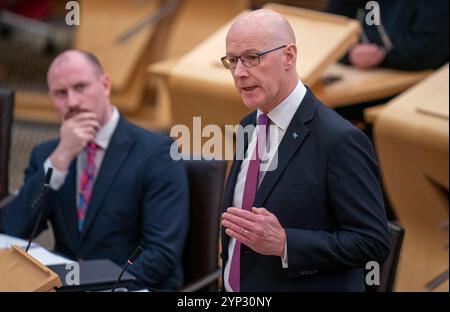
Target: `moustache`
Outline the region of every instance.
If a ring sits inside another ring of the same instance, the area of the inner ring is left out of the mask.
[[[72,108],[74,109],[70,109],[64,116],[64,120],[67,120],[75,116],[80,113],[87,112],[89,112],[89,110],[78,108]]]

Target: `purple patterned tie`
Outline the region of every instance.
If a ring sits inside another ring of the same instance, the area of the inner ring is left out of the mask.
[[[95,172],[95,155],[97,148],[96,143],[89,143],[86,148],[86,163],[84,168],[82,174],[80,181],[79,204],[77,209],[78,221],[78,229],[80,233],[83,228],[87,210],[92,194]]]
[[[244,189],[242,204],[241,208],[246,210],[251,211],[256,194],[258,184],[259,170],[261,159],[260,160],[261,151],[265,150],[267,131],[269,119],[266,114],[261,114],[258,118],[257,140],[256,147],[249,163]],[[241,243],[236,240],[230,267],[229,282],[230,287],[231,287],[235,293],[240,291],[240,259]]]

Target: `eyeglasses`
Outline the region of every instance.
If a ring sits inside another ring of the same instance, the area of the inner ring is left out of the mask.
[[[221,58],[222,63],[225,68],[230,69],[235,69],[237,65],[239,59],[240,59],[243,65],[247,67],[252,67],[256,66],[260,64],[260,57],[271,52],[287,47],[287,45],[283,45],[278,47],[264,52],[254,53],[250,53],[239,56],[225,56]]]

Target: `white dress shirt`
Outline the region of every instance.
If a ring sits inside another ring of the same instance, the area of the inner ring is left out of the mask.
[[[260,185],[266,172],[276,169],[278,157],[276,157],[278,148],[290,123],[306,93],[306,88],[299,79],[297,86],[287,98],[267,114],[270,120],[269,127],[269,135],[266,141],[266,148],[261,155],[260,173],[258,181],[258,186]],[[250,159],[257,143],[256,136],[257,131],[253,131],[248,147],[246,156],[242,162],[238,175],[235,187],[232,205],[238,208],[242,206],[243,193],[249,164]],[[234,238],[230,238],[228,246],[228,260],[225,265],[224,274],[224,284],[226,291],[232,292],[229,282],[230,267],[236,241]],[[287,241],[285,247],[285,253],[281,260],[281,264],[283,268],[288,268],[287,249]],[[257,119],[262,112],[257,110]]]
[[[94,183],[102,163],[106,151],[109,145],[112,136],[118,124],[120,115],[116,107],[113,107],[113,112],[108,122],[97,132],[95,140],[97,147],[95,158],[94,160],[95,164],[95,170]],[[64,183],[68,173],[68,170],[64,171],[60,171],[54,167],[49,156],[44,163],[44,172],[46,172],[49,167],[53,168],[52,178],[49,185],[51,189],[56,191],[60,189]],[[79,204],[79,198],[78,194],[80,189],[80,180],[84,166],[87,160],[87,154],[85,148],[77,157],[77,169],[76,174],[77,188],[76,193],[77,207]]]

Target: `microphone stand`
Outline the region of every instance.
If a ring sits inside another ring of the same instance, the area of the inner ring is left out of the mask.
[[[50,188],[49,185],[51,178],[53,170],[54,169],[50,167],[47,171],[45,177],[43,190],[41,191],[33,201],[31,205],[32,209],[39,209],[38,217],[34,226],[31,234],[25,251],[28,252],[29,249],[31,245],[31,243],[33,239],[36,234],[37,230],[43,216],[43,211],[45,207],[47,195]],[[39,207],[41,203],[42,201],[43,208]]]
[[[138,246],[135,250],[122,269],[122,270],[114,286],[111,290],[111,292],[115,292],[115,290],[117,287],[125,271],[127,270],[128,266],[133,264],[136,259],[140,254],[143,250],[144,249],[140,246]]]

